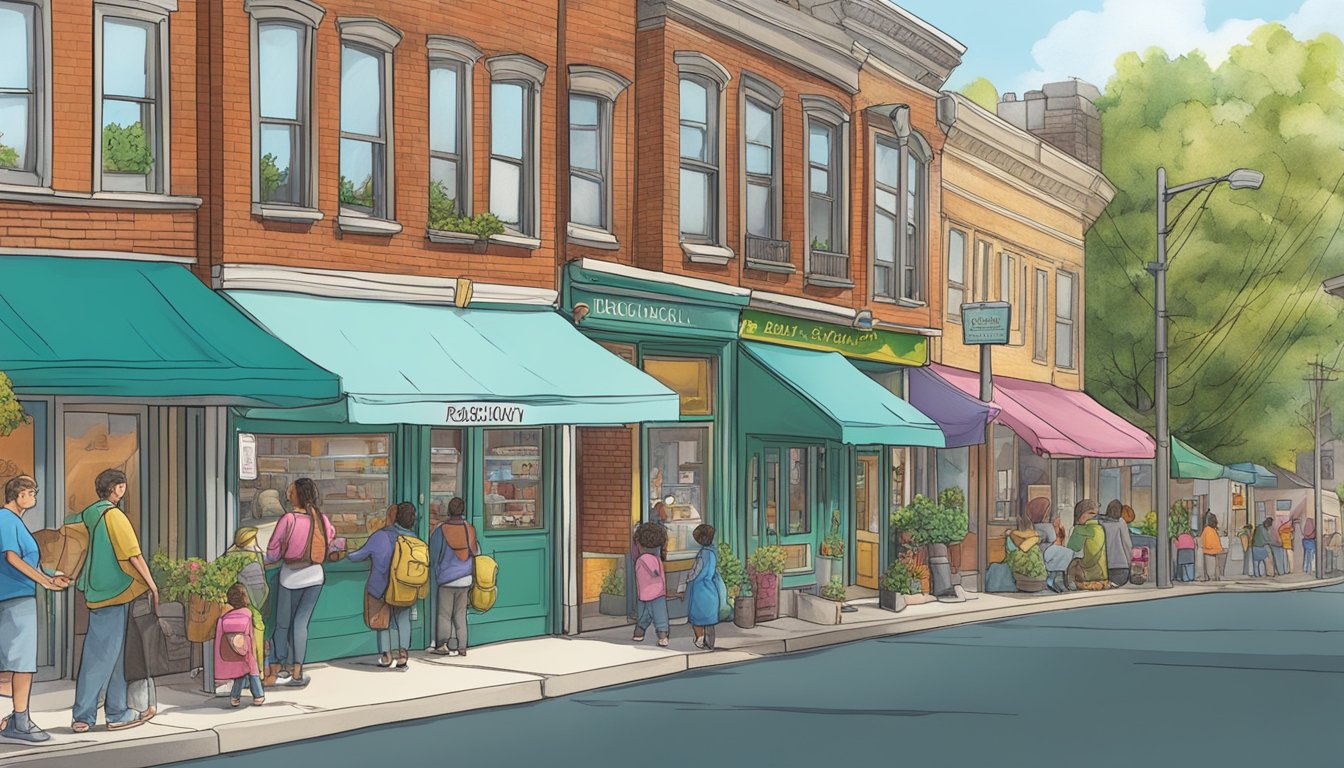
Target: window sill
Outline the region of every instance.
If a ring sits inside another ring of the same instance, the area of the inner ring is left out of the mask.
[[[797,270],[793,264],[789,263],[782,263],[750,259],[744,261],[746,268],[766,272],[780,274],[794,274]]]
[[[402,232],[402,226],[394,221],[364,216],[344,214],[338,216],[337,223],[343,233],[389,236]]]
[[[902,298],[897,299],[881,296],[874,296],[873,301],[881,303],[895,305],[906,308],[922,308],[927,306],[926,302]]]
[[[716,245],[693,243],[682,241],[681,246],[689,261],[693,263],[721,266],[727,265],[736,255],[731,248]]]
[[[616,236],[608,231],[601,229],[569,222],[566,231],[567,242],[574,245],[607,250],[619,250],[620,244]]]
[[[854,282],[849,279],[809,274],[805,276],[805,283],[808,285],[831,288],[840,288],[845,289],[854,287]]]
[[[475,234],[442,230],[427,229],[426,235],[428,240],[433,243],[438,244],[473,245],[482,240]]]
[[[538,250],[541,246],[541,239],[521,234],[511,233],[491,235],[490,242],[501,245],[524,248],[530,250]]]
[[[86,207],[102,207],[147,210],[197,210],[203,201],[197,197],[109,192],[86,193],[55,191],[50,188],[10,184],[0,184],[0,202],[16,202]]]
[[[251,210],[253,215],[263,219],[291,223],[310,224],[321,220],[325,217],[322,212],[316,209],[292,206],[273,205],[253,203]]]

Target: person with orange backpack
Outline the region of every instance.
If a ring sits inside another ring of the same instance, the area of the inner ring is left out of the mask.
[[[428,554],[424,554],[422,568],[416,566],[416,551],[426,545],[414,533],[417,513],[415,505],[402,501],[389,510],[392,518],[387,525],[374,532],[362,547],[349,555],[351,562],[370,561],[370,572],[366,582],[366,605],[371,601],[381,601],[388,609],[386,625],[379,621],[372,627],[376,633],[379,654],[378,667],[407,669],[411,635],[410,613],[419,592],[419,585],[413,584],[407,589],[406,581],[411,571],[423,572],[424,584],[428,582]],[[391,635],[396,630],[396,659],[393,658],[394,641]]]
[[[437,602],[436,641],[432,651],[438,655],[465,656],[467,649],[467,610],[474,579],[475,561],[480,552],[475,528],[465,519],[465,503],[460,497],[454,497],[448,504],[448,519],[431,536],[430,562],[434,564],[434,581],[437,586]]]

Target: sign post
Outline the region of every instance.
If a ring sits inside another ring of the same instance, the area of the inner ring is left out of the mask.
[[[980,400],[988,404],[993,399],[992,367],[992,347],[1009,343],[1011,323],[1011,304],[1007,302],[977,302],[961,304],[963,344],[980,346]],[[987,500],[980,507],[977,517],[977,559],[979,586],[983,591],[988,562],[988,540],[987,533],[989,513],[995,494],[994,483],[993,426],[990,422],[986,427],[985,444],[989,471],[983,474],[982,499]]]

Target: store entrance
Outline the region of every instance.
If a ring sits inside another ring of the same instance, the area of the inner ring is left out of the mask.
[[[859,454],[857,462],[855,481],[855,549],[856,585],[870,589],[877,589],[880,558],[880,498],[880,454]]]

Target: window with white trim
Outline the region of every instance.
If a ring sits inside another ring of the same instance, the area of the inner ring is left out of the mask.
[[[947,249],[947,306],[946,311],[948,319],[953,322],[961,322],[961,305],[966,302],[966,277],[967,243],[966,234],[961,230],[953,228],[948,230]]]
[[[782,101],[782,90],[761,78],[746,73],[742,74],[743,101],[743,135],[745,206],[745,231],[748,236],[777,240],[781,237],[780,204],[780,126],[779,117]]]
[[[428,230],[450,231],[454,217],[472,215],[471,135],[471,75],[474,64],[481,56],[480,50],[464,39],[446,36],[431,36],[428,41],[429,71],[429,146]]]
[[[1055,365],[1061,368],[1072,369],[1076,367],[1075,362],[1076,338],[1075,328],[1077,297],[1075,276],[1071,273],[1061,270],[1056,272],[1055,325]]]
[[[933,153],[919,133],[912,132],[902,138],[878,134],[875,142],[873,240],[873,292],[875,297],[912,302],[924,302],[927,273],[928,167]],[[977,299],[989,289],[978,279],[970,288]]]
[[[42,185],[49,176],[49,162],[47,152],[49,124],[47,100],[48,60],[47,14],[45,2],[0,2],[0,182],[29,185]]]
[[[315,129],[313,118],[313,73],[315,29],[326,11],[306,0],[246,0],[244,8],[251,18],[252,150],[252,200],[261,214],[281,213],[288,208],[312,210],[316,208]]]
[[[390,220],[395,217],[392,118],[392,53],[401,40],[401,33],[375,18],[338,19],[341,38],[341,75],[339,185],[338,189],[342,228],[363,231],[362,219]]]
[[[721,167],[724,150],[722,124],[723,91],[731,77],[726,69],[712,59],[699,53],[679,51],[674,54],[679,76],[679,233],[683,243],[706,246],[723,246],[725,235],[724,181]],[[692,248],[689,252],[695,259],[696,251]],[[722,257],[732,256],[730,251]]]
[[[1035,284],[1033,302],[1034,306],[1033,351],[1033,361],[1044,364],[1048,359],[1048,334],[1049,330],[1048,321],[1049,316],[1048,293],[1049,276],[1045,270],[1038,268],[1034,270],[1035,276]]]
[[[491,91],[490,211],[515,233],[531,237],[537,235],[539,214],[538,115],[541,88],[546,66],[520,53],[489,58],[487,64],[491,73]]]
[[[569,162],[570,169],[569,224],[607,232],[611,232],[612,138],[612,124],[615,101],[628,86],[630,81],[614,73],[595,67],[583,65],[570,65],[569,70]]]
[[[162,12],[150,10],[147,2],[145,10],[117,5],[96,6],[96,124],[95,145],[97,188],[102,191],[159,194],[166,193],[168,148],[166,100],[167,9]]]
[[[807,177],[807,234],[808,252],[807,269],[809,282],[817,282],[816,277],[848,284],[849,278],[848,250],[848,145],[847,138],[849,114],[842,105],[824,96],[801,96],[805,120]]]

